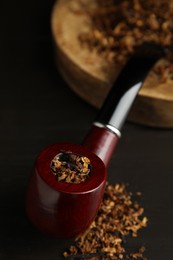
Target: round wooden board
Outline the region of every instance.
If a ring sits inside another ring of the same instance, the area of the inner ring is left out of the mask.
[[[105,98],[121,69],[120,67],[116,67],[114,63],[109,62],[95,52],[90,50],[86,47],[82,46],[79,40],[79,35],[83,32],[89,31],[91,27],[89,17],[80,8],[87,8],[81,6],[81,1],[86,5],[86,0],[57,0],[52,11],[51,24],[52,33],[55,47],[55,59],[59,70],[70,87],[81,97],[95,107],[100,108]],[[159,81],[159,78],[152,69],[146,79],[130,112],[128,119],[133,122],[150,126],[173,128],[173,80],[172,76],[167,78],[163,83]],[[165,60],[160,60],[156,66],[169,63]],[[87,6],[92,5],[94,0],[87,0]]]

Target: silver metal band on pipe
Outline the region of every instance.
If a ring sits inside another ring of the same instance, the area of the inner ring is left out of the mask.
[[[121,133],[118,129],[113,126],[108,124],[104,124],[99,122],[95,122],[92,124],[98,127],[103,128],[104,128],[112,132],[118,136],[120,138],[121,137]]]

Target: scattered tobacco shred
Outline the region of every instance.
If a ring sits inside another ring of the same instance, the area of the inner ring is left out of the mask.
[[[167,48],[173,46],[173,0],[161,0],[157,1],[149,0],[146,1],[142,0],[95,0],[91,7],[88,7],[87,1],[82,1],[84,13],[87,13],[90,18],[92,27],[90,31],[79,35],[79,38],[82,44],[87,45],[92,50],[96,50],[99,54],[104,56],[108,60],[123,64],[136,47],[140,45],[144,42],[151,42],[162,45]]]
[[[111,260],[124,259],[140,259],[147,260],[144,256],[145,247],[141,247],[138,252],[130,253],[126,253],[125,244],[125,239],[131,236],[136,237],[139,230],[142,228],[147,226],[147,217],[143,215],[144,210],[137,202],[132,200],[132,193],[127,191],[126,186],[122,184],[111,185],[107,183],[104,195],[103,200],[98,213],[95,220],[87,231],[76,239],[75,244],[70,247],[68,251],[64,252],[64,257],[67,259],[90,259],[94,260],[103,259]],[[140,192],[135,195],[139,196]]]
[[[57,178],[58,181],[63,182],[71,183],[75,183],[77,184],[85,181],[89,176],[91,172],[91,167],[89,158],[73,153],[70,151],[62,151],[62,152],[56,155],[53,159],[50,166],[53,173]]]

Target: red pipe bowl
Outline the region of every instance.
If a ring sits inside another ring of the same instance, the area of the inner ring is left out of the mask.
[[[55,144],[48,147],[38,156],[32,173],[29,182],[26,197],[26,208],[27,214],[32,223],[40,230],[45,233],[53,235],[59,238],[73,238],[84,232],[90,225],[94,219],[96,215],[100,205],[104,191],[106,180],[106,169],[104,164],[101,159],[87,148],[83,146],[79,145],[64,143]],[[90,177],[84,182],[77,184],[61,182],[57,181],[56,176],[53,175],[50,166],[52,160],[56,155],[62,151],[62,150],[69,151],[88,157],[91,161],[92,169]]]

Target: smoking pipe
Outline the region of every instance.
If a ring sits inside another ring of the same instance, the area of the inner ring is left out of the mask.
[[[106,170],[111,157],[121,135],[121,130],[125,120],[136,96],[146,76],[157,60],[163,56],[163,50],[154,45],[150,44],[141,46],[128,61],[120,73],[96,119],[91,129],[83,141],[82,145],[78,145],[69,143],[60,143],[52,145],[43,150],[36,160],[28,185],[26,197],[26,209],[28,217],[35,226],[43,232],[53,235],[59,238],[72,238],[77,236],[87,229],[94,219],[101,203],[106,181]],[[90,176],[86,181],[76,184],[57,181],[56,177],[52,173],[50,165],[53,158],[63,150],[84,156],[90,159],[92,167]]]

